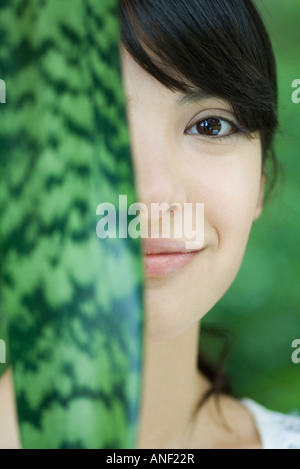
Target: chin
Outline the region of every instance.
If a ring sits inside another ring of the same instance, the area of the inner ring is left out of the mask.
[[[168,308],[163,308],[161,305],[157,308],[146,308],[146,325],[145,336],[147,341],[154,343],[160,343],[174,340],[185,333],[192,327],[199,323],[200,319],[199,316],[203,317],[205,314],[201,315],[197,309],[196,320],[194,313],[188,322],[189,317],[183,316],[184,307],[176,310]]]

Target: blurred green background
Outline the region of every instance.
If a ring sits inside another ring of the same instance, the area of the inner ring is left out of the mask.
[[[286,412],[296,410],[300,411],[300,366],[292,363],[292,341],[300,337],[300,188],[300,104],[294,104],[291,99],[292,91],[291,84],[294,79],[300,79],[300,0],[257,0],[256,3],[261,11],[271,36],[278,64],[279,91],[280,131],[276,143],[276,151],[285,173],[284,179],[279,181],[272,198],[265,208],[262,216],[254,225],[246,255],[238,277],[227,294],[205,318],[202,322],[207,325],[215,325],[228,332],[234,345],[225,369],[231,378],[234,389],[238,394],[252,398],[264,405],[275,410]],[[204,337],[202,345],[218,351],[219,340],[211,341]],[[0,312],[0,338],[4,337],[4,317]]]
[[[291,99],[293,80],[300,79],[300,0],[257,0],[256,4],[261,12],[271,37],[277,61],[279,85],[279,94],[280,130],[276,142],[276,152],[284,171],[284,177],[279,180],[275,190],[261,217],[254,225],[246,255],[238,277],[227,294],[205,318],[202,324],[215,325],[229,332],[233,347],[225,369],[230,377],[234,389],[240,396],[252,398],[269,408],[283,412],[300,411],[300,365],[293,364],[291,357],[293,350],[291,344],[294,339],[300,339],[300,133],[300,104],[294,104]],[[218,349],[218,342],[209,344],[211,348]]]

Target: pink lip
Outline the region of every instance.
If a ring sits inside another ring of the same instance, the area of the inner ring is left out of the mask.
[[[187,254],[185,253],[190,253],[194,251],[199,251],[200,247],[196,249],[186,249],[186,241],[181,240],[177,241],[173,239],[161,238],[143,238],[143,246],[145,255],[152,254],[164,254],[173,253],[171,254],[178,253],[176,254],[182,253]]]
[[[144,259],[145,272],[147,276],[162,276],[170,274],[177,271],[191,262],[198,251],[182,253],[183,252],[164,253],[152,254],[145,254]]]
[[[162,276],[170,274],[182,268],[191,262],[195,256],[199,251],[203,250],[204,246],[199,247],[196,249],[186,249],[186,241],[180,240],[161,238],[148,238],[143,239],[144,261],[145,272],[147,276]]]

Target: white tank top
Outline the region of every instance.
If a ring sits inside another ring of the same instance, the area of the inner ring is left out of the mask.
[[[263,449],[300,449],[300,416],[298,415],[289,414],[285,415],[278,412],[272,411],[267,409],[250,399],[246,398],[241,400],[242,404],[246,406],[249,411],[252,415],[256,424],[262,443]]]

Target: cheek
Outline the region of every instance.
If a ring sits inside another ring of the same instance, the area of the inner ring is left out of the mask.
[[[254,142],[246,142],[229,155],[207,158],[206,165],[202,164],[201,172],[195,173],[199,175],[194,181],[194,198],[198,199],[201,198],[205,205],[205,216],[208,223],[218,231],[220,243],[226,236],[242,238],[248,235],[253,222],[260,192],[261,174],[261,153],[259,140]]]
[[[194,200],[202,199],[205,205],[205,217],[207,229],[207,243],[212,240],[212,250],[219,255],[215,256],[216,270],[223,271],[227,279],[232,278],[237,274],[243,258],[254,219],[260,191],[261,173],[261,150],[259,141],[247,141],[237,147],[234,151],[219,157],[212,156],[205,161],[205,165],[202,159],[201,173],[193,173],[199,175],[194,179],[193,188],[193,196]]]
[[[158,341],[173,337],[181,333],[204,316],[226,292],[235,278],[243,258],[252,224],[259,195],[261,175],[261,165],[260,146],[248,142],[222,156],[217,155],[201,156],[194,159],[190,158],[191,165],[180,168],[180,174],[184,179],[187,190],[187,198],[189,202],[204,202],[205,208],[205,243],[207,247],[189,267],[164,282],[149,282],[146,295],[149,321],[150,336]]]

